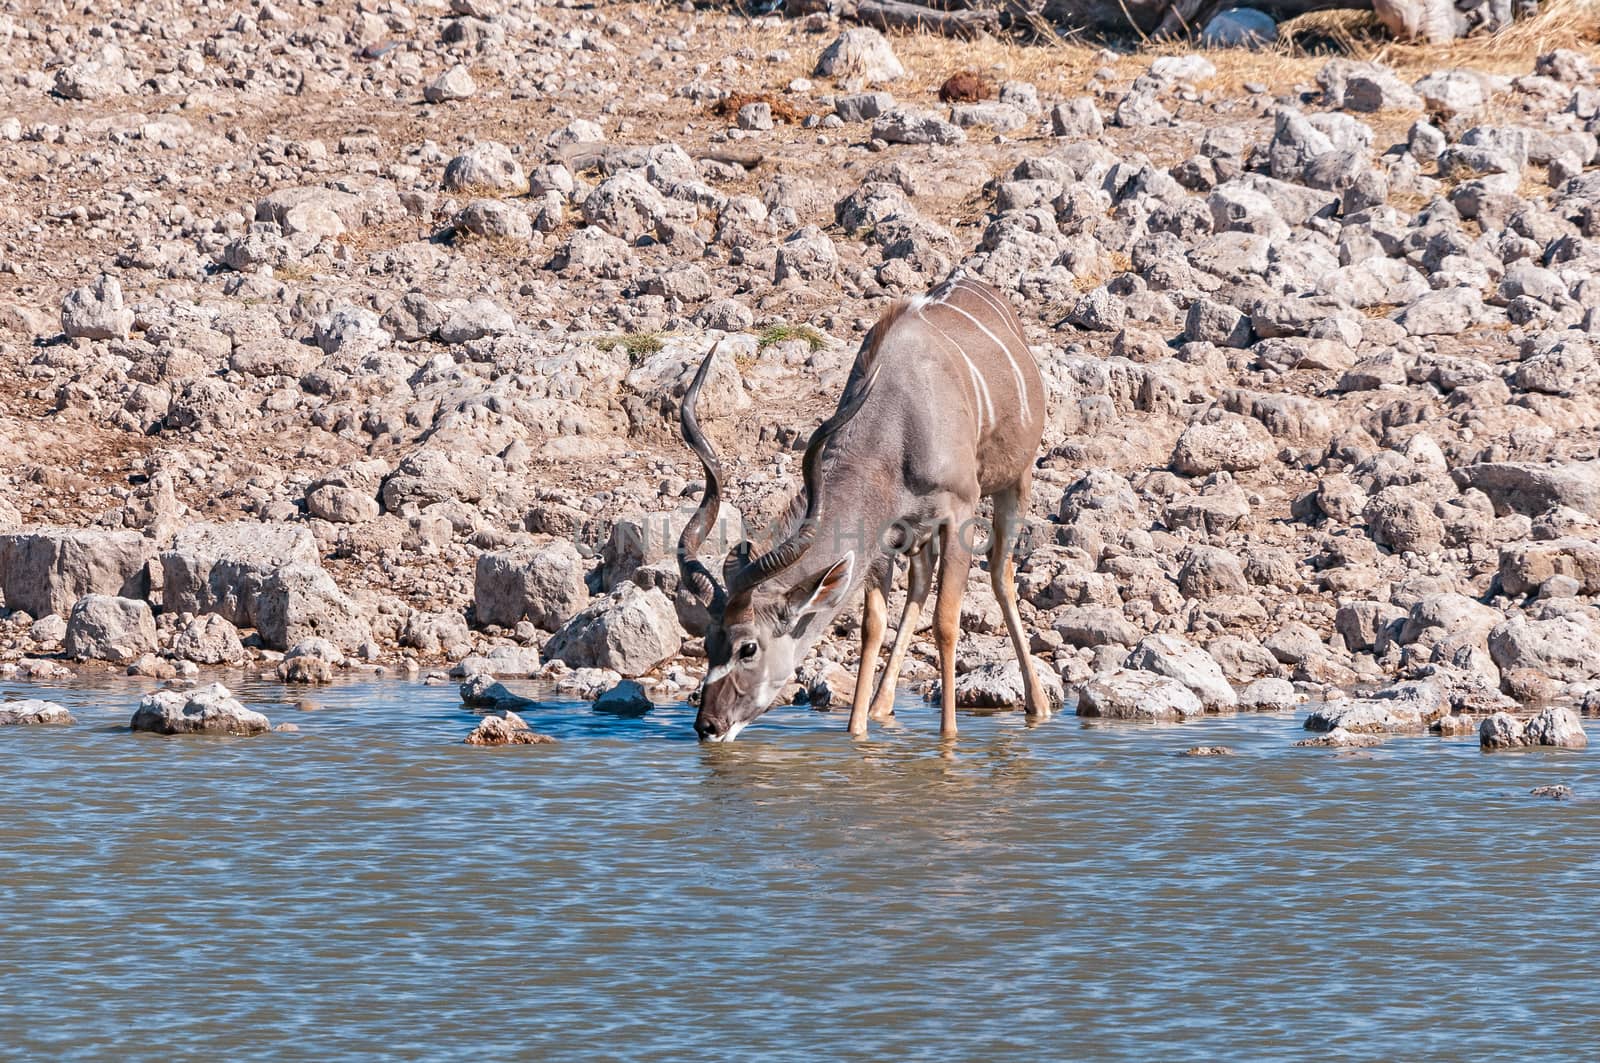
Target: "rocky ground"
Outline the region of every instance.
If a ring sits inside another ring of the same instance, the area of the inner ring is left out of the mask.
[[[963,269],[1011,296],[1054,394],[1031,513],[1037,534],[1019,578],[1039,662],[1088,713],[1165,718],[1329,699],[1311,725],[1334,735],[1484,727],[1486,744],[1577,743],[1577,712],[1600,711],[1600,169],[1600,88],[1593,49],[1477,48],[1463,67],[1447,52],[1399,51],[1393,66],[1343,57],[1130,51],[880,36],[816,14],[797,21],[631,4],[552,5],[494,0],[216,3],[0,7],[7,108],[0,126],[0,675],[115,666],[159,677],[242,663],[317,682],[341,668],[455,666],[458,674],[543,675],[591,697],[630,675],[656,696],[683,697],[698,681],[699,659],[672,612],[674,528],[693,504],[700,469],[676,437],[675,402],[704,351],[727,339],[701,407],[747,517],[773,512],[797,483],[797,447],[833,402],[862,333],[889,302]],[[1017,680],[985,574],[974,571],[966,610],[963,701],[1003,703]],[[823,705],[838,698],[856,656],[848,619],[801,669],[794,696]],[[932,643],[918,643],[906,682],[927,682]]]

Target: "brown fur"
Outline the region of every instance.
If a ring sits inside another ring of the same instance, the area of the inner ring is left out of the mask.
[[[858,375],[866,370],[875,362],[882,345],[893,325],[910,309],[912,302],[910,298],[900,297],[893,301],[865,336],[852,376]]]
[[[951,75],[940,87],[938,94],[939,100],[946,103],[975,102],[992,98],[994,94],[993,86],[982,75],[970,70],[963,70]]]
[[[790,670],[838,614],[852,589],[865,592],[860,665],[851,705],[850,734],[864,735],[870,718],[884,719],[892,709],[898,674],[935,577],[939,590],[933,613],[941,680],[940,733],[946,739],[956,736],[955,663],[962,600],[974,554],[968,532],[985,496],[992,500],[993,528],[988,558],[990,582],[1024,679],[1023,703],[1030,717],[1044,719],[1053,712],[1029,653],[1029,639],[1017,605],[1012,550],[1029,509],[1031,480],[1045,420],[1045,384],[1012,309],[1002,294],[975,280],[953,278],[923,297],[891,303],[864,338],[836,410],[813,434],[802,462],[804,487],[779,516],[791,528],[768,553],[734,555],[723,594],[696,590],[707,601],[706,651],[715,673],[704,686],[694,728],[702,737],[726,742],[764,711]],[[685,439],[701,458],[709,484],[697,514],[714,512],[720,467],[693,418],[693,402],[712,362],[708,356],[687,393],[682,421]],[[879,677],[877,660],[886,628],[886,591],[895,570],[890,550],[910,555],[908,593],[887,668]],[[681,578],[693,575],[687,561],[701,544],[686,533],[679,552]],[[778,657],[761,657],[762,644],[783,649]]]
[[[910,297],[900,297],[895,299],[866,334],[853,366],[847,387],[851,386],[861,378],[874,363],[891,328],[913,305]],[[797,492],[788,500],[782,512],[773,522],[761,549],[769,549],[788,538],[800,523],[807,502],[805,493]]]
[[[893,325],[912,308],[914,302],[908,297],[899,297],[892,302],[865,336],[851,372],[849,387],[861,378],[874,363]],[[775,518],[763,539],[762,550],[767,550],[788,538],[800,524],[807,502],[804,492],[800,491],[791,496],[780,514]]]
[[[805,118],[816,112],[798,107],[792,102],[769,93],[733,93],[713,103],[711,110],[715,115],[730,117],[736,116],[741,108],[747,104],[759,102],[768,104],[774,119],[795,124],[802,122]]]

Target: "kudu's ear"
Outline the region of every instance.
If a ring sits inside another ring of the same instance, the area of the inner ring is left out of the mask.
[[[681,582],[673,600],[674,608],[680,624],[691,637],[702,637],[706,634],[712,619],[708,603],[702,599]]]
[[[855,560],[854,551],[850,551],[832,566],[821,576],[809,597],[796,613],[801,617],[814,612],[837,609],[842,605],[850,586]]]

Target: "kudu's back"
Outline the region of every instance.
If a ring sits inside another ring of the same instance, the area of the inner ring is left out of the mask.
[[[1015,312],[1001,296],[982,282],[963,279],[947,282],[926,295],[896,303],[877,324],[864,349],[855,377],[870,368],[875,372],[874,393],[851,428],[851,435],[875,436],[879,445],[895,445],[906,454],[908,477],[914,490],[973,475],[983,496],[1010,486],[1026,476],[1039,450],[1045,417],[1045,387]]]

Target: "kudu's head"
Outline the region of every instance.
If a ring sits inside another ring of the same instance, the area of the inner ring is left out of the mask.
[[[783,539],[766,552],[753,557],[750,543],[742,540],[726,557],[720,582],[696,556],[716,520],[722,495],[722,477],[718,458],[697,422],[695,407],[716,351],[714,347],[701,365],[684,398],[680,413],[682,435],[704,465],[706,484],[699,506],[680,536],[678,610],[687,630],[703,634],[708,662],[695,728],[702,740],[731,741],[770,706],[808,649],[844,603],[860,564],[868,563],[851,550],[822,569],[801,564],[814,542],[825,503],[822,472],[823,454],[830,439],[861,407],[871,382],[871,374],[859,380],[832,416],[814,431],[802,459],[804,491],[795,504],[804,511]]]

